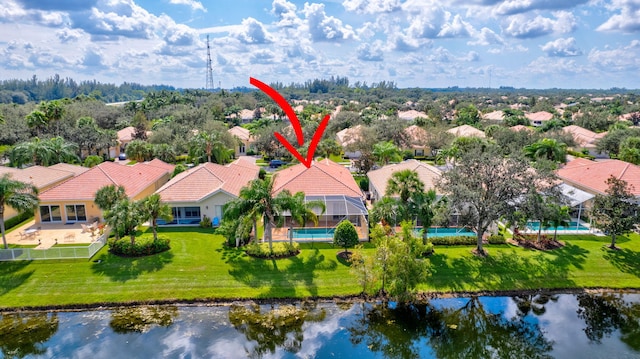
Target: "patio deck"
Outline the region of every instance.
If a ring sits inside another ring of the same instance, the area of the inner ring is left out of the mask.
[[[44,249],[51,247],[56,243],[63,244],[89,244],[97,238],[97,230],[95,236],[92,236],[91,233],[82,233],[82,228],[80,223],[68,224],[35,224],[35,221],[31,221],[26,224],[18,228],[13,229],[11,232],[6,234],[7,243],[21,245],[39,245],[35,248]],[[28,230],[36,230],[39,228],[41,230],[25,237],[20,235]]]

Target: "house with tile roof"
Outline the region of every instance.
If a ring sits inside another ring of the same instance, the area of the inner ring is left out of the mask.
[[[486,136],[484,132],[472,126],[466,124],[456,127],[452,128],[446,131],[447,132],[454,135],[456,137],[472,137],[485,138]]]
[[[286,189],[292,193],[304,192],[306,200],[319,200],[324,202],[326,207],[325,213],[319,216],[319,227],[326,228],[333,228],[341,221],[345,219],[349,220],[357,227],[362,239],[366,239],[368,235],[368,214],[362,191],[347,168],[328,159],[313,162],[309,168],[301,164],[283,169],[276,174],[274,180],[274,190],[276,194]],[[321,211],[316,211],[318,215]]]
[[[249,130],[239,126],[234,126],[227,131],[237,139],[237,143],[234,149],[235,157],[237,158],[246,155],[248,151],[252,151],[252,146],[255,141]]]
[[[358,141],[362,135],[362,125],[356,125],[356,126],[344,129],[336,133],[336,141],[345,149],[344,156],[346,158],[360,158],[362,152],[355,150],[357,151],[346,151],[346,149],[349,145],[354,143]]]
[[[80,174],[89,170],[89,168],[68,164],[59,164],[48,167],[38,166],[33,166],[21,169],[9,167],[0,166],[0,176],[10,173],[11,179],[34,185],[38,190],[41,193],[59,184],[69,180]],[[5,206],[4,218],[6,220],[19,214],[13,208]]]
[[[503,121],[504,112],[500,110],[498,110],[483,114],[481,116],[483,120],[492,121],[496,122]]]
[[[370,171],[366,174],[369,180],[369,189],[372,201],[378,201],[385,195],[387,188],[388,182],[394,173],[404,170],[410,170],[416,172],[419,178],[425,185],[424,190],[425,192],[431,189],[435,189],[437,182],[441,176],[442,172],[437,168],[426,163],[414,159],[410,159],[400,163],[387,165],[375,170]]]
[[[64,223],[64,224],[89,221],[93,218],[102,217],[102,213],[94,202],[96,192],[101,188],[107,185],[123,186],[128,197],[133,200],[139,200],[153,193],[168,181],[171,177],[174,166],[163,162],[155,158],[153,161],[131,165],[122,165],[111,162],[104,162],[69,180],[59,184],[40,193],[40,205],[35,217],[36,223]]]
[[[606,181],[611,176],[624,180],[633,187],[632,194],[640,200],[640,166],[618,160],[611,160],[593,161],[582,158],[577,158],[568,162],[556,172],[559,178],[566,183],[581,190],[585,191],[594,195],[601,194],[605,194],[607,187]]]
[[[223,165],[212,163],[204,163],[181,173],[177,175],[156,191],[161,197],[163,201],[171,206],[174,219],[169,223],[160,222],[160,224],[197,225],[205,215],[215,223],[219,223],[223,215],[223,206],[230,201],[238,198],[241,188],[248,186],[249,182],[258,178],[259,167],[245,158],[241,158],[229,164]]]
[[[402,149],[411,151],[414,157],[421,157],[425,156],[425,150],[428,148],[425,144],[427,140],[427,133],[425,129],[416,125],[412,125],[404,129],[404,130],[411,145],[407,148]]]
[[[409,110],[407,111],[398,111],[398,118],[408,121],[413,121],[417,118],[421,118],[428,119],[428,115],[424,112],[415,110]]]
[[[570,125],[562,128],[562,132],[569,134],[573,137],[574,141],[577,145],[578,149],[582,149],[583,148],[595,153],[598,140],[599,140],[606,135],[606,132],[600,133],[596,133],[594,132],[576,125]]]
[[[530,121],[533,126],[537,127],[541,126],[546,122],[551,120],[555,116],[551,113],[546,111],[538,111],[540,112],[530,113],[525,113],[525,117]]]

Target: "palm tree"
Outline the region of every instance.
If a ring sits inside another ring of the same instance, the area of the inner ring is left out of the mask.
[[[386,165],[391,161],[399,161],[402,159],[400,155],[400,151],[397,146],[395,146],[391,140],[386,142],[380,142],[375,144],[373,148],[373,154],[376,159]]]
[[[562,226],[566,227],[570,225],[569,219],[570,221],[569,206],[561,206],[556,204],[552,204],[550,210],[550,217],[548,220],[549,224],[554,227],[554,236],[553,238],[555,242],[557,239],[557,233],[558,227]]]
[[[420,179],[416,171],[408,169],[392,173],[391,177],[388,181],[387,187],[385,195],[388,196],[392,196],[398,194],[403,205],[407,204],[411,195],[416,192],[420,192],[424,190],[424,184]]]
[[[422,191],[416,192],[411,198],[409,213],[414,213],[421,223],[423,227],[422,237],[423,241],[423,245],[427,243],[428,230],[431,226],[436,213],[436,209],[444,202],[437,201],[436,191],[431,189],[426,192]]]
[[[40,136],[43,128],[47,127],[48,123],[49,123],[48,119],[43,111],[34,110],[25,117],[25,119],[29,128],[36,128],[36,136]]]
[[[45,114],[48,123],[55,122],[56,124],[56,135],[60,134],[59,133],[59,121],[61,120],[64,113],[64,108],[60,100],[51,100],[53,101],[44,102],[40,104],[39,109]]]
[[[231,158],[229,151],[221,140],[219,134],[215,132],[210,132],[200,131],[191,141],[189,152],[191,157],[197,158],[206,156],[206,162],[212,162],[212,159],[216,159],[213,162],[223,164]]]
[[[398,200],[391,197],[384,196],[381,200],[375,202],[372,209],[370,213],[371,220],[375,223],[380,222],[384,225],[393,225],[394,230],[398,222],[404,219],[404,214],[403,207]]]
[[[554,139],[545,138],[525,147],[524,152],[526,156],[533,160],[539,159],[541,158],[556,162],[562,163],[566,162],[566,144],[565,144]]]
[[[160,218],[168,222],[172,221],[173,217],[171,207],[167,204],[161,202],[161,196],[156,193],[147,197],[142,201],[141,206],[143,221],[151,219],[151,225],[153,233],[154,241],[158,240],[157,239],[157,219]]]
[[[290,244],[293,244],[293,226],[294,222],[303,227],[305,227],[308,221],[312,221],[315,227],[318,225],[318,216],[312,209],[320,207],[321,211],[320,215],[325,213],[326,207],[324,201],[319,200],[305,201],[305,194],[302,192],[298,192],[292,195],[285,190],[288,196],[285,201],[286,202],[283,207],[290,212],[290,227],[289,234]]]
[[[48,145],[53,155],[53,161],[49,164],[64,163],[68,163],[79,162],[79,158],[76,154],[78,151],[78,147],[75,143],[66,141],[63,137],[55,137],[48,140]]]
[[[103,211],[107,211],[111,209],[116,203],[123,199],[127,198],[126,191],[123,186],[109,185],[101,187],[96,193],[94,201],[98,207]]]
[[[32,141],[19,143],[13,149],[10,154],[10,161],[13,166],[20,167],[26,164],[41,165],[48,166],[53,160],[53,152],[46,140],[41,140],[36,136]]]
[[[132,201],[126,198],[119,201],[109,210],[105,214],[105,220],[115,231],[116,240],[119,240],[119,235],[121,231],[125,235],[130,235],[131,244],[134,245],[135,241],[136,228],[143,220],[141,205],[139,202]]]
[[[8,245],[6,241],[5,232],[4,211],[6,205],[20,212],[26,211],[37,207],[39,200],[37,196],[38,190],[35,186],[22,182],[11,179],[11,174],[4,174],[0,179],[0,229],[5,250],[8,249]]]
[[[151,145],[142,140],[135,139],[131,141],[127,146],[125,150],[127,157],[138,162],[142,162],[148,159],[152,156],[153,152]]]

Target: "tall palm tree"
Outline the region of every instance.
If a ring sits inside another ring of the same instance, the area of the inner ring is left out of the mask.
[[[420,179],[416,171],[406,169],[396,172],[394,172],[388,182],[385,196],[392,196],[398,194],[403,205],[407,204],[412,194],[424,190],[424,184]]]
[[[557,239],[557,228],[561,226],[565,227],[570,225],[570,215],[568,206],[563,206],[555,204],[551,205],[550,217],[547,222],[554,227],[554,241],[558,240]]]
[[[370,217],[374,223],[380,222],[384,225],[393,226],[394,230],[397,223],[403,220],[405,215],[404,208],[397,199],[385,196],[380,200],[375,202],[371,211],[370,212]]]
[[[79,162],[79,158],[76,154],[78,151],[78,147],[75,143],[67,141],[63,138],[58,136],[48,140],[48,145],[50,149],[53,154],[53,160],[51,164],[60,163],[68,163]]]
[[[230,153],[220,138],[219,134],[215,132],[208,132],[202,131],[192,138],[189,150],[191,157],[202,157],[206,156],[206,162],[212,162],[212,158],[217,163],[223,164],[230,159]]]
[[[25,117],[26,122],[28,127],[36,129],[36,135],[39,136],[41,135],[42,129],[48,126],[49,121],[46,115],[43,111],[38,110],[34,110]]]
[[[99,208],[104,211],[110,210],[116,203],[123,199],[127,198],[126,191],[123,186],[117,186],[112,184],[112,185],[103,186],[96,192],[94,201]]]
[[[171,207],[167,204],[162,202],[159,194],[155,193],[147,197],[142,201],[141,206],[141,213],[143,220],[151,220],[151,225],[153,233],[154,241],[157,240],[157,219],[160,218],[168,222],[172,221],[173,217]]]
[[[391,161],[399,161],[403,158],[400,155],[400,151],[397,146],[394,145],[392,141],[387,141],[385,142],[380,142],[375,144],[373,148],[373,154],[376,159],[386,165]]]
[[[308,221],[314,222],[314,226],[318,226],[318,215],[314,212],[313,208],[320,208],[321,212],[320,215],[325,213],[326,208],[325,203],[320,200],[316,200],[306,201],[304,192],[298,192],[291,196],[286,189],[283,193],[286,191],[285,198],[284,209],[290,211],[290,225],[289,236],[290,244],[293,244],[293,226],[294,222],[303,227],[305,227]]]
[[[21,212],[36,208],[39,202],[37,195],[39,190],[34,186],[20,181],[12,180],[10,174],[4,174],[0,179],[0,229],[5,250],[8,249],[8,245],[6,241],[5,232],[5,226],[4,217],[5,205],[10,207],[19,212]]]
[[[124,235],[129,235],[132,246],[135,244],[136,227],[143,221],[143,217],[140,203],[125,198],[119,201],[109,210],[105,214],[105,220],[115,231],[116,240],[119,240],[119,234],[121,230]]]
[[[554,139],[545,138],[523,148],[526,156],[533,160],[539,159],[541,158],[556,162],[562,163],[566,162],[566,144],[558,141]]]
[[[17,144],[10,153],[10,160],[12,165],[19,167],[26,164],[41,165],[48,166],[53,160],[53,151],[46,140],[42,140],[37,137],[35,137],[32,141],[24,142]]]
[[[432,188],[426,192],[422,191],[416,192],[411,198],[409,207],[409,212],[415,214],[416,218],[419,219],[423,227],[422,237],[423,241],[423,245],[427,243],[428,230],[431,226],[437,210],[443,202],[437,200],[436,192]]]

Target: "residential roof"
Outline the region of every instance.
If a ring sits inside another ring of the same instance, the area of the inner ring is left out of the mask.
[[[205,163],[183,172],[177,175],[155,192],[162,197],[163,201],[170,202],[198,202],[219,191],[223,191],[237,197],[242,187],[246,186],[252,180],[258,178],[259,167],[245,160],[239,159],[230,164],[222,165],[211,163]]]
[[[447,132],[452,134],[457,137],[476,137],[485,138],[486,136],[484,132],[475,128],[475,127],[468,125],[465,124],[460,126],[449,129]]]
[[[133,136],[135,132],[135,127],[131,126],[129,126],[122,129],[117,132],[117,137],[118,141],[123,142],[130,142],[133,138]]]
[[[155,158],[153,160],[143,163],[149,166],[157,167],[164,170],[168,172],[173,172],[175,168],[175,166],[171,164],[165,162],[159,159]]]
[[[376,170],[373,170],[367,173],[370,182],[381,196],[386,193],[387,184],[393,173],[404,170],[410,170],[415,171],[420,179],[425,185],[425,190],[434,189],[437,181],[438,181],[442,173],[438,168],[414,159],[410,159],[400,163],[388,165]]]
[[[415,120],[417,118],[428,118],[427,114],[423,112],[414,110],[410,110],[406,111],[399,111],[397,116],[401,119],[411,121],[411,120]]]
[[[102,187],[111,184],[124,186],[126,193],[130,198],[134,197],[164,176],[172,172],[168,167],[164,168],[157,161],[163,161],[157,160],[154,164],[144,163],[138,163],[132,166],[118,164],[111,162],[104,162],[69,180],[43,192],[39,196],[41,201],[72,200],[93,200],[97,191]]]
[[[74,173],[76,176],[89,170],[89,169],[90,168],[77,165],[70,164],[64,163],[60,163],[47,167],[51,169],[61,170]]]
[[[503,111],[499,110],[498,110],[496,111],[495,111],[482,115],[482,118],[486,120],[499,121],[503,120],[503,115],[504,115]]]
[[[557,170],[558,177],[569,184],[587,189],[594,193],[604,194],[608,187],[606,183],[607,179],[612,175],[617,178],[625,181],[633,187],[632,193],[636,196],[640,196],[640,166],[634,165],[630,163],[618,160],[593,161],[582,158],[576,158]]]
[[[344,129],[336,133],[337,141],[341,146],[345,147],[359,140],[361,133],[362,125],[356,125],[356,126],[349,128]]]
[[[530,121],[535,122],[539,121],[541,122],[548,121],[552,119],[554,115],[552,113],[545,111],[538,111],[540,112],[530,113],[525,113],[525,117],[529,119]]]
[[[69,180],[75,176],[74,172],[65,170],[39,166],[33,166],[22,169],[0,166],[0,175],[4,175],[6,173],[10,173],[13,180],[15,180],[31,184],[37,188],[42,189],[53,185],[62,181]]]
[[[606,132],[600,133],[596,133],[594,132],[576,125],[571,125],[563,127],[563,132],[571,134],[574,140],[580,147],[589,148],[595,148],[597,141],[606,135]]]
[[[342,195],[350,197],[362,197],[362,191],[347,168],[327,159],[320,161],[313,161],[309,169],[304,164],[300,164],[281,170],[275,175],[274,190],[277,193],[285,189],[293,193],[301,191],[307,196],[319,196]]]
[[[404,131],[408,136],[410,140],[410,141],[414,146],[417,145],[424,146],[425,143],[427,138],[427,133],[425,129],[416,125],[412,125],[404,129]]]
[[[249,130],[244,128],[240,126],[234,126],[228,130],[229,133],[242,141],[252,141],[254,140]]]
[[[522,125],[517,125],[509,127],[509,129],[515,132],[522,131],[533,132],[534,130],[526,126]]]

